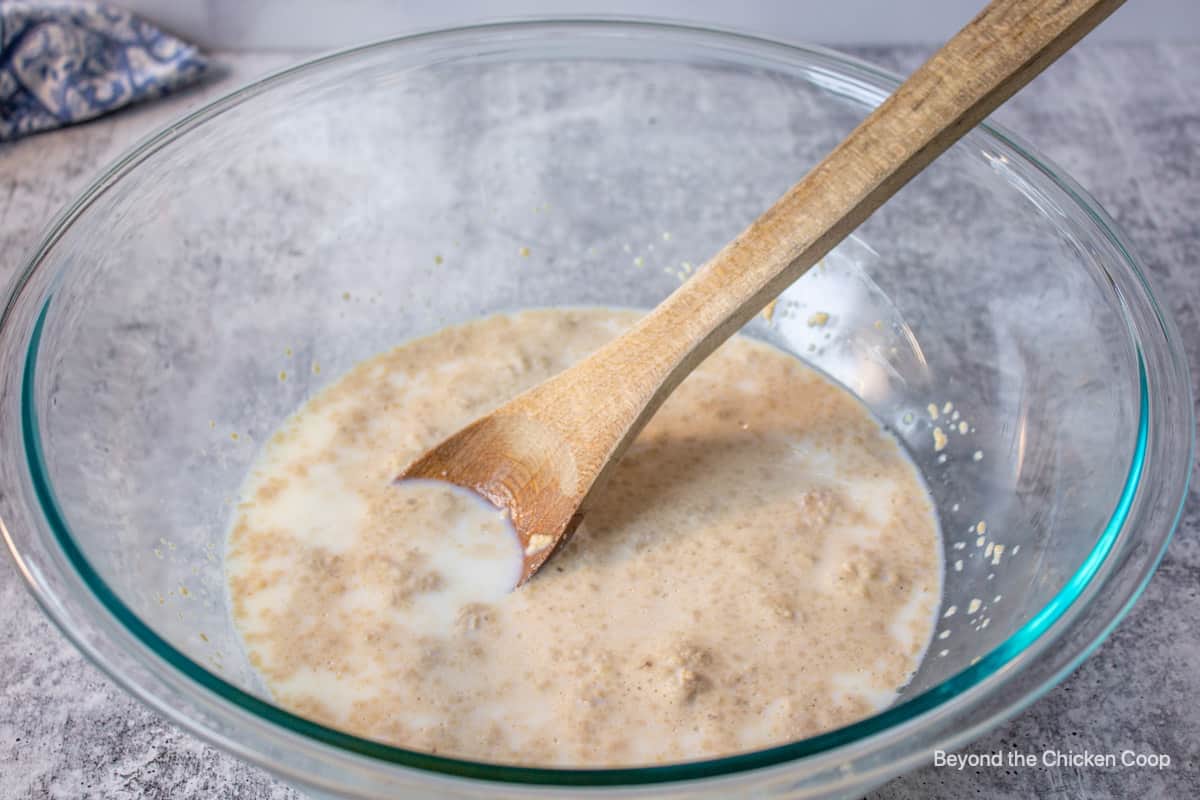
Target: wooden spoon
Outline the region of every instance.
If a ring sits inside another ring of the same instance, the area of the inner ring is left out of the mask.
[[[632,329],[569,369],[526,392],[443,441],[408,467],[400,477],[444,480],[472,490],[509,513],[524,550],[523,584],[571,534],[621,455],[668,395],[700,362],[845,237],[917,173],[1115,10],[1123,0],[995,0],[922,66],[801,181]]]

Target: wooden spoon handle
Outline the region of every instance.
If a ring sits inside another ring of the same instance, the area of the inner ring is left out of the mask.
[[[498,505],[513,509],[518,530],[537,531],[557,541],[571,530],[624,451],[676,385],[704,358],[837,244],[924,167],[1119,6],[1122,0],[995,0],[883,103],[813,170],[687,282],[627,332],[570,369],[514,399],[490,416],[486,426],[466,428],[409,471],[443,478],[454,468],[453,482],[475,489]],[[526,559],[526,577],[538,568],[552,550],[541,550]],[[528,514],[513,498],[534,496]],[[479,468],[468,475],[463,462]]]
[[[1115,10],[1123,0],[995,0],[920,68],[803,179],[646,318],[610,354],[616,361],[609,366],[633,383],[659,387],[641,416],[648,419],[660,402],[691,369],[799,277],[928,164]]]

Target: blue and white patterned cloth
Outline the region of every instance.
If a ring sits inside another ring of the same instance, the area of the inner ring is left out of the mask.
[[[196,80],[207,69],[207,62],[194,47],[168,35],[126,11],[99,3],[34,0],[0,0],[0,143],[36,132],[90,119],[133,102],[153,97]]]

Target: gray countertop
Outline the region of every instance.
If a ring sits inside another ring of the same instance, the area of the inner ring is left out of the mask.
[[[950,769],[928,766],[891,782],[871,795],[878,800],[925,797],[1194,797],[1200,795],[1200,540],[1200,507],[1193,488],[1178,532],[1153,581],[1126,620],[1083,666],[1030,708],[966,750],[979,753],[1001,750],[1119,752],[1135,743],[1171,758],[1169,769],[1072,767]],[[996,118],[1018,132],[1087,187],[1135,242],[1162,301],[1173,315],[1187,344],[1192,376],[1200,375],[1200,84],[1200,45],[1102,45],[1085,46],[1067,56],[999,112]],[[295,798],[299,795],[256,768],[241,763],[165,723],[122,692],[78,654],[41,613],[6,558],[0,568],[0,798]],[[85,125],[0,147],[0,279],[6,282],[33,247],[43,226],[99,169],[149,131],[258,74],[296,61],[295,53],[217,54],[227,73],[204,86]],[[857,54],[897,70],[913,69],[928,49],[908,47],[861,50]]]

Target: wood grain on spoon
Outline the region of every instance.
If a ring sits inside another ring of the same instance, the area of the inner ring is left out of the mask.
[[[622,453],[668,395],[695,366],[852,231],[910,179],[1117,8],[1123,0],[995,0],[924,64],[815,168],[690,279],[626,333],[570,369],[528,391],[443,441],[408,467],[400,478],[438,478],[473,490],[509,513],[525,550],[523,584],[569,536]]]

